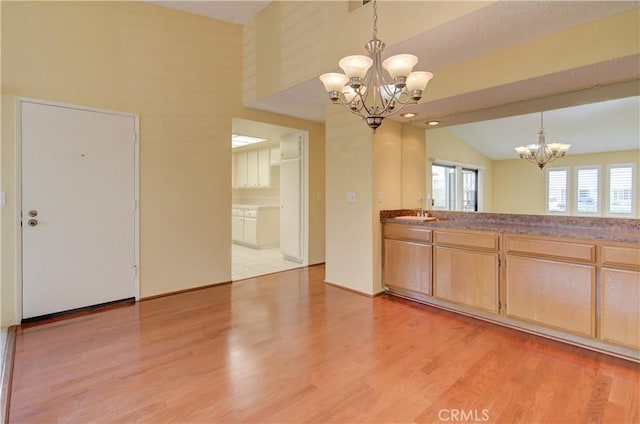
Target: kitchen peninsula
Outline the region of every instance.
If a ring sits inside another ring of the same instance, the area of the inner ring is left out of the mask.
[[[496,323],[635,361],[640,361],[640,219],[600,218],[432,211],[433,220],[411,219],[406,216],[417,215],[415,210],[381,211],[382,233],[382,282],[387,293]]]

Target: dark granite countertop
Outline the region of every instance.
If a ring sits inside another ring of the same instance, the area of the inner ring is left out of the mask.
[[[435,229],[442,228],[534,235],[582,239],[614,241],[640,244],[640,219],[634,219],[572,217],[475,213],[463,212],[435,211],[429,214],[436,217],[436,221],[426,221],[399,219],[394,218],[398,216],[416,215],[416,210],[381,211],[381,222],[408,225],[417,225]]]

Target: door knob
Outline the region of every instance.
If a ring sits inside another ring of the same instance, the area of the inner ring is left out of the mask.
[[[39,213],[35,210],[29,210],[28,213],[29,216],[32,217],[36,217],[38,214]]]
[[[29,219],[27,222],[28,225],[32,227],[34,227],[38,225],[38,221],[35,219]]]

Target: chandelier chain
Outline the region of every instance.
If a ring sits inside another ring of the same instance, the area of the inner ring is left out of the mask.
[[[376,0],[373,0],[373,38],[374,40],[377,39],[377,17],[378,19],[377,12],[377,4]]]

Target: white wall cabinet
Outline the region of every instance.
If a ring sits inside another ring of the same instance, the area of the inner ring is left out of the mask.
[[[232,241],[237,244],[259,249],[277,247],[279,244],[279,206],[244,207],[237,206],[232,209]]]
[[[260,188],[271,187],[271,177],[270,173],[271,161],[271,149],[265,147],[264,149],[252,150],[235,153],[233,155],[233,167],[234,171],[233,188]]]

